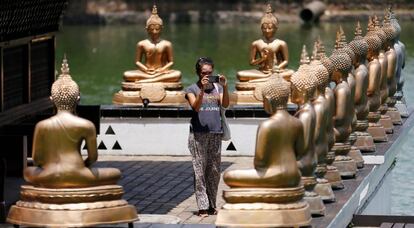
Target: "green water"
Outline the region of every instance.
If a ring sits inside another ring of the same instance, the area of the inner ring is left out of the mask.
[[[134,61],[135,46],[138,41],[147,38],[146,31],[142,25],[126,26],[63,26],[62,31],[57,37],[57,70],[64,52],[67,53],[72,76],[79,84],[82,94],[82,104],[110,104],[112,100],[112,95],[120,89],[123,71],[135,69]],[[230,80],[230,88],[234,88],[235,75],[237,71],[252,68],[249,64],[249,49],[252,41],[258,39],[261,35],[260,27],[256,24],[204,25],[195,25],[182,24],[178,25],[166,25],[161,38],[169,40],[173,43],[174,55],[174,64],[173,68],[181,71],[183,76],[182,81],[185,87],[195,81],[194,64],[197,58],[201,56],[210,56],[215,62],[216,72],[225,74]],[[324,24],[317,27],[306,28],[298,24],[281,24],[276,36],[287,42],[289,47],[289,67],[296,70],[303,44],[307,44],[309,52],[315,39],[320,35],[329,54],[335,39],[335,32],[339,25],[334,24]],[[353,24],[343,24],[344,28],[348,35],[349,39],[353,37]]]
[[[67,54],[72,76],[79,84],[81,91],[81,104],[111,104],[113,94],[120,90],[123,71],[135,69],[134,63],[135,45],[139,40],[146,39],[147,35],[143,25],[135,26],[127,26],[75,26],[62,26],[62,32],[57,35],[57,69],[59,69],[63,53]],[[210,56],[215,62],[216,72],[225,74],[230,80],[230,89],[233,90],[235,77],[237,71],[251,68],[248,63],[250,43],[261,36],[261,31],[257,24],[234,24],[232,25],[166,25],[162,37],[173,42],[175,64],[173,68],[181,71],[183,75],[183,85],[187,86],[195,81],[194,64],[197,58],[201,56]],[[414,215],[414,174],[412,174],[412,151],[414,151],[414,141],[407,140],[401,143],[397,164],[393,171],[394,175],[392,195],[392,214],[399,214]],[[281,24],[276,36],[286,41],[289,47],[289,67],[296,70],[303,44],[308,45],[308,52],[319,35],[325,44],[327,53],[331,53],[338,24],[323,24],[319,26],[307,28],[297,24]],[[406,81],[404,91],[408,106],[414,101],[414,40],[411,36],[414,32],[414,23],[401,23],[403,31],[401,35],[401,41],[405,43],[407,50],[406,65],[403,71]],[[347,35],[348,41],[353,37],[354,23],[344,23],[342,25]],[[408,139],[414,137],[414,132],[410,131]],[[366,28],[366,23],[362,23],[363,27]]]

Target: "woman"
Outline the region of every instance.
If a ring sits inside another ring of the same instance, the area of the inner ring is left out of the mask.
[[[190,132],[188,143],[189,149],[192,155],[192,161],[195,174],[195,194],[199,210],[198,215],[201,217],[206,217],[210,214],[216,214],[216,199],[220,175],[221,151],[221,144],[222,130],[220,112],[220,106],[227,108],[229,104],[229,96],[227,86],[227,78],[223,75],[219,75],[219,82],[215,83],[209,82],[209,77],[211,77],[214,69],[214,63],[210,58],[202,57],[197,60],[195,67],[198,77],[198,81],[186,88],[186,98],[193,110],[193,114],[191,119]]]

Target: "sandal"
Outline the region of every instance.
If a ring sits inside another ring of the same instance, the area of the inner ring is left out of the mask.
[[[199,210],[197,214],[199,217],[204,218],[208,217],[209,215],[207,210]]]
[[[208,213],[211,215],[217,215],[217,211],[218,212],[214,207],[213,209],[212,207],[208,209]]]

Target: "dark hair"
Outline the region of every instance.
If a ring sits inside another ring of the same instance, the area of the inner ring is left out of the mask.
[[[211,65],[213,69],[214,67],[214,65],[213,60],[208,57],[199,57],[195,65],[196,73],[199,75],[201,71],[202,66],[206,64]]]

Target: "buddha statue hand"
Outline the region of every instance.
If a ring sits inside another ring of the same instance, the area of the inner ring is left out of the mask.
[[[280,68],[279,65],[275,64],[272,69],[272,72],[275,73],[280,73],[284,70]]]
[[[260,52],[261,56],[261,60],[264,61],[268,60],[269,56],[270,58],[269,54],[269,50],[268,49],[264,49]]]

